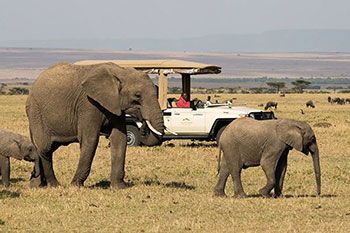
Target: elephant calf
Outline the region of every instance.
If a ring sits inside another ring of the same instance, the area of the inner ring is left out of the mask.
[[[32,162],[36,161],[38,157],[34,146],[28,138],[22,135],[10,132],[4,130],[0,130],[0,173],[2,177],[2,182],[5,187],[9,186],[10,178],[10,157],[20,160],[24,159],[24,160]]]
[[[247,168],[261,165],[267,179],[267,184],[260,190],[260,194],[265,197],[269,197],[273,187],[276,198],[282,194],[283,182],[287,167],[287,158],[289,151],[293,148],[307,155],[311,152],[316,177],[317,189],[317,194],[320,195],[321,181],[319,157],[319,152],[314,132],[307,123],[293,120],[282,119],[259,121],[249,118],[241,118],[234,121],[225,128],[220,138],[219,147],[220,152],[219,157],[219,178],[214,190],[214,195],[219,196],[225,196],[224,190],[228,176],[231,175],[234,182],[234,193],[236,197],[246,197],[241,181],[241,170]],[[223,160],[220,164],[220,158],[221,150],[223,153]]]

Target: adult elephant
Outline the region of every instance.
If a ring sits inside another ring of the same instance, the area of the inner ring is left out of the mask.
[[[246,195],[243,189],[241,181],[241,170],[246,168],[260,165],[264,171],[267,179],[267,184],[260,190],[260,194],[265,197],[270,196],[270,192],[274,188],[275,196],[280,196],[282,192],[284,178],[287,167],[287,158],[289,151],[294,148],[308,156],[311,151],[316,179],[317,189],[318,196],[321,190],[321,176],[319,158],[319,152],[314,132],[307,123],[293,120],[282,119],[274,120],[259,121],[249,118],[242,118],[236,120],[226,127],[220,138],[219,149],[223,151],[223,160],[221,164],[219,159],[219,179],[214,189],[214,195],[221,196],[225,195],[224,189],[228,176],[231,175],[234,181],[234,192],[236,197],[245,197]]]
[[[100,135],[108,135],[111,143],[111,187],[126,188],[124,180],[125,171],[126,137],[125,110],[139,108],[140,115],[152,131],[154,140],[160,141],[164,130],[163,117],[157,100],[155,86],[149,77],[145,73],[129,68],[123,68],[111,63],[81,66],[63,63],[53,66],[42,73],[34,83],[26,103],[26,110],[29,121],[29,126],[32,140],[38,151],[41,163],[40,168],[36,167],[36,170],[40,169],[41,178],[41,185],[55,186],[59,185],[54,173],[52,161],[53,152],[62,145],[67,145],[74,142],[80,142],[80,158],[77,170],[72,181],[73,185],[82,186],[90,173],[92,163],[99,140]],[[34,179],[33,183],[39,183]]]

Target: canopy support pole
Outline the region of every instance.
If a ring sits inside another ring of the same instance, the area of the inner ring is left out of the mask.
[[[163,70],[160,70],[159,78],[158,83],[159,90],[158,95],[159,95],[158,99],[161,110],[163,110],[167,109],[167,100],[168,82],[167,77]]]
[[[191,98],[191,89],[190,91],[191,83],[190,74],[181,74],[182,78],[182,88],[183,92],[187,94],[189,101]]]

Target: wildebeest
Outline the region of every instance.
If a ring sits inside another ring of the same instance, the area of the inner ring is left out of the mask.
[[[267,102],[265,106],[265,110],[270,109],[268,108],[274,107],[276,110],[277,108],[278,103],[276,102],[270,101],[268,102]]]
[[[306,107],[316,108],[315,107],[314,102],[311,100],[310,100],[306,102]]]
[[[338,102],[337,103],[337,104],[344,105],[346,103],[344,98],[340,98]]]
[[[350,99],[348,98],[346,99],[337,97],[333,98],[332,99],[329,95],[328,100],[328,102],[332,104],[335,103],[341,105],[343,105],[347,103],[350,103]]]

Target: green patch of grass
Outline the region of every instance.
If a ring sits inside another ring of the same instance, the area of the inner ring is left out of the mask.
[[[16,192],[5,190],[1,190],[0,193],[0,199],[11,198],[19,198],[20,196],[20,192],[14,191]]]

